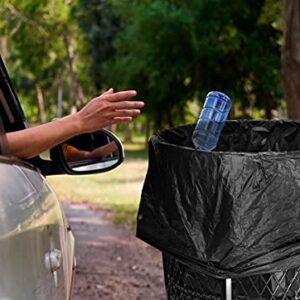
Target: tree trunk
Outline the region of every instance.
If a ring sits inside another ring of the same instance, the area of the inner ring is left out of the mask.
[[[272,111],[276,108],[276,100],[274,96],[270,93],[269,92],[265,92],[260,95],[259,96],[260,99],[264,99],[265,107],[265,119],[272,119],[273,117]]]
[[[300,119],[300,0],[284,0],[284,45],[282,50],[281,59],[281,76],[283,87],[285,99],[287,103],[288,113],[288,117],[291,119]]]
[[[57,118],[61,118],[62,116],[62,104],[63,90],[62,81],[60,80],[58,80],[57,93]]]
[[[265,101],[265,119],[272,119],[272,104],[271,99],[265,99],[266,103]]]
[[[68,63],[69,67],[70,83],[70,87],[72,98],[74,99],[77,109],[80,109],[83,105],[83,92],[81,87],[79,83],[77,75],[74,69],[74,54],[72,44],[69,37],[68,36],[64,36],[63,38],[64,40],[67,56]]]
[[[35,85],[37,97],[39,110],[40,114],[40,119],[41,123],[46,123],[47,119],[46,121],[45,107],[44,104],[44,99],[43,95],[42,90],[39,84],[37,84]]]
[[[132,142],[132,132],[130,123],[125,123],[124,126],[124,141],[127,142]]]
[[[0,38],[0,50],[1,56],[5,64],[5,61],[7,57],[8,53],[8,49],[7,40],[8,42],[7,36],[3,36],[1,37]]]

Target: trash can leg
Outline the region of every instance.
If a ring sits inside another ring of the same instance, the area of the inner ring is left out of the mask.
[[[230,278],[226,278],[225,282],[226,286],[226,300],[232,300],[232,279]]]

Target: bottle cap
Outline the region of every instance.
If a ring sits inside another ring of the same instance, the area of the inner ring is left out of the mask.
[[[207,94],[206,98],[211,97],[215,97],[224,101],[231,103],[231,99],[224,93],[217,91],[211,91]]]

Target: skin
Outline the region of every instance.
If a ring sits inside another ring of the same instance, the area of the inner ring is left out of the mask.
[[[96,159],[104,158],[111,154],[117,150],[117,146],[115,142],[111,142],[108,144],[97,148],[92,151],[85,151],[77,149],[73,147],[72,146],[72,150],[68,152],[67,157],[65,152],[64,154],[67,161],[75,161],[87,159],[98,158]]]
[[[144,107],[144,102],[140,101],[132,101],[124,100],[136,96],[136,91],[132,90],[117,92],[115,94],[112,88],[100,96],[93,99],[84,107],[80,111],[57,120],[35,127],[13,132],[7,133],[7,141],[12,155],[22,159],[26,159],[31,158],[77,135],[84,133],[92,132],[117,123],[130,122],[133,116],[140,114],[140,108]]]

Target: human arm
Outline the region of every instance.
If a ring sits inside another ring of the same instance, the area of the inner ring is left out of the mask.
[[[97,148],[90,152],[89,151],[88,158],[104,158],[111,154],[117,150],[117,146],[115,142],[114,141],[109,143],[108,144]]]
[[[24,159],[34,157],[42,152],[59,144],[66,140],[82,133],[92,132],[116,123],[127,122],[131,121],[133,116],[140,114],[139,108],[143,107],[144,103],[140,101],[125,101],[124,99],[130,98],[136,96],[136,91],[125,91],[114,93],[110,91],[102,95],[93,99],[84,107],[80,111],[49,123],[18,131],[7,133],[7,139],[10,150],[13,155]]]
[[[114,141],[109,143],[108,144],[97,148],[91,151],[81,150],[74,147],[65,143],[62,145],[64,156],[67,161],[75,161],[94,158],[99,159],[104,158],[111,154],[117,150],[117,146],[115,142]]]

